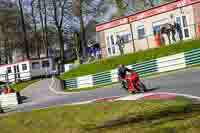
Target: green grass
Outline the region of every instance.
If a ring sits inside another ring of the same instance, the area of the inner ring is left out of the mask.
[[[200,48],[200,40],[189,40],[191,41],[181,42],[180,43],[168,46],[163,46],[160,48],[150,49],[146,51],[139,52],[125,55],[123,56],[119,56],[103,60],[91,64],[87,64],[81,65],[77,68],[69,72],[67,72],[60,76],[61,79],[67,79],[85,75],[93,74],[113,69],[117,67],[119,63],[120,64],[124,64],[127,65],[141,62],[157,58],[161,57],[175,54],[192,50],[193,49]]]
[[[196,131],[200,131],[199,121],[200,115],[200,105],[193,106],[190,101],[180,98],[175,100],[147,101],[134,101],[112,102],[114,103],[109,102],[92,104],[60,107],[23,113],[18,113],[6,116],[0,118],[0,125],[1,133],[9,133],[13,132],[18,133],[29,133],[27,132],[36,133],[123,133],[150,133],[173,133],[169,131],[176,130],[177,133],[187,132],[190,133],[199,133]]]
[[[22,90],[32,84],[40,80],[38,79],[32,79],[34,80],[25,81],[11,85],[11,86],[14,90],[18,92]]]

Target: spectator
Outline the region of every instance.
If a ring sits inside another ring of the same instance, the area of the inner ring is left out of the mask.
[[[166,34],[170,45],[171,43],[171,23],[170,25],[169,23],[165,25],[166,31],[165,29],[165,34]]]
[[[165,27],[161,27],[161,40],[162,44],[166,44],[165,37],[164,38],[165,33],[165,29],[166,31]]]
[[[176,33],[176,29],[175,25],[170,24],[172,36],[172,39],[175,43],[176,41],[176,37],[175,39]]]
[[[179,24],[175,22],[174,25],[177,32],[180,40],[182,41],[183,40],[183,36],[182,31],[180,24]]]
[[[117,35],[117,40],[116,45],[118,45],[119,49],[121,55],[124,55],[124,47],[125,47],[123,43],[123,40],[119,37],[121,36]]]

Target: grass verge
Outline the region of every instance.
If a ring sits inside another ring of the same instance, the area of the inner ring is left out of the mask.
[[[11,85],[11,86],[14,90],[18,92],[22,90],[28,86],[34,83],[39,81],[39,79],[32,79],[34,80],[25,81]]]
[[[192,50],[193,49],[200,48],[200,40],[189,40],[191,41],[181,42],[180,43],[168,46],[163,46],[160,48],[150,49],[146,51],[139,52],[125,55],[123,56],[119,56],[103,60],[91,64],[87,64],[81,65],[77,68],[68,72],[67,72],[60,76],[61,79],[67,79],[85,75],[94,74],[96,73],[105,71],[116,68],[118,64],[125,64],[125,65],[137,63],[153,59],[161,57],[175,54]]]
[[[196,131],[200,131],[200,120],[199,122],[200,114],[200,105],[192,105],[191,101],[182,98],[178,98],[175,100],[145,101],[126,101],[98,103],[92,104],[60,107],[42,110],[37,110],[30,112],[13,114],[9,116],[5,116],[0,118],[0,123],[1,133],[9,133],[15,131],[15,133],[26,133],[31,131],[31,133],[97,133],[141,133],[145,132],[156,133],[170,133],[173,131],[179,133],[185,132],[192,133],[199,133]]]

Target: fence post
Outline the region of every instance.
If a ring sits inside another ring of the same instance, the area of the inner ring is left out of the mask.
[[[6,86],[9,86],[9,82],[8,71],[6,71],[6,76],[5,74],[6,82]]]
[[[146,40],[148,48],[149,50],[150,46],[149,41],[148,39],[148,36],[146,36]]]
[[[16,71],[14,71],[14,74],[15,84],[17,80]]]

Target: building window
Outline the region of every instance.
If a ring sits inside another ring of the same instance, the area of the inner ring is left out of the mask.
[[[145,31],[144,26],[139,26],[137,29],[138,35],[138,39],[144,39],[145,37]]]
[[[123,44],[124,43],[128,43],[133,40],[132,39],[131,33],[123,33],[123,34],[119,36]]]
[[[107,45],[110,46],[110,43],[109,36],[107,36]]]
[[[189,34],[189,30],[188,29],[184,29],[184,33],[186,38],[189,37],[190,37]]]
[[[22,69],[23,71],[27,70],[27,65],[26,64],[22,64]]]
[[[183,22],[183,27],[187,27],[188,25],[187,21],[186,16],[182,16]]]
[[[108,51],[109,55],[111,55],[111,48],[109,46]]]
[[[32,62],[32,69],[40,69],[40,63],[38,62]]]
[[[11,73],[12,73],[12,71],[11,67],[8,67],[7,70],[8,74]]]
[[[116,44],[114,42],[114,37],[115,36],[111,35],[111,41],[112,45]]]
[[[49,61],[42,61],[42,67],[45,68],[50,66]]]
[[[114,45],[112,48],[113,54],[115,54],[116,53]]]

